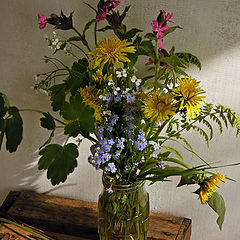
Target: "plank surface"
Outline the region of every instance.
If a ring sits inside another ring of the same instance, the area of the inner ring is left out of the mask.
[[[24,191],[22,192],[10,192],[8,196],[1,207],[12,216],[24,222],[37,227],[51,233],[51,236],[55,236],[59,239],[64,240],[94,240],[98,239],[97,232],[97,203],[64,198],[37,193],[35,192]],[[148,240],[190,240],[191,230],[191,220],[186,218],[173,216],[157,213],[151,213],[150,218],[150,223],[148,235]]]

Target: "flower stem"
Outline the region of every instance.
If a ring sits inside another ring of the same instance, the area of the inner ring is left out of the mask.
[[[33,109],[19,109],[19,111],[26,111],[35,112],[43,114],[44,112],[39,110]],[[66,125],[64,122],[54,117],[53,118],[54,120],[64,125]]]
[[[88,43],[87,42],[82,35],[76,28],[72,27],[73,30],[78,34],[81,39],[81,40],[86,47],[87,47],[88,51],[92,51],[91,50],[89,47]]]
[[[11,224],[22,229],[27,231],[37,237],[44,240],[49,240],[49,239],[39,234],[34,231],[33,231],[30,229],[24,226],[11,221],[7,219],[1,218],[0,217],[0,221],[10,224]]]
[[[95,45],[97,45],[97,20],[95,23],[94,29],[94,33]]]

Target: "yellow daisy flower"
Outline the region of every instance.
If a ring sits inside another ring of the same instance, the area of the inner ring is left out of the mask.
[[[200,96],[205,93],[199,86],[199,82],[196,81],[196,79],[192,79],[190,75],[188,78],[184,75],[184,79],[179,78],[177,79],[179,84],[180,85],[176,88],[172,90],[172,94],[174,95],[176,100],[179,105],[179,110],[181,110],[186,109],[189,117],[189,119],[193,119],[200,113],[201,109],[201,105],[202,99],[206,97],[204,96]]]
[[[214,191],[215,193],[216,191],[216,187],[220,188],[220,183],[226,183],[222,180],[226,178],[226,175],[222,175],[221,173],[217,172],[217,173],[210,177],[206,179],[200,189],[199,198],[201,202],[201,204],[206,204],[211,197]]]
[[[172,103],[173,98],[172,94],[168,93],[166,94],[161,91],[160,93],[159,90],[157,90],[150,93],[141,101],[145,104],[142,108],[144,112],[146,118],[150,118],[152,120],[156,119],[156,122],[163,122],[168,119],[170,118],[168,117],[175,114],[176,107]]]
[[[99,83],[108,81],[112,76],[112,74],[108,76],[107,74],[103,75],[102,71],[99,69],[98,69],[93,76],[92,76],[95,82],[99,82]]]
[[[102,119],[101,108],[99,100],[99,95],[95,92],[93,90],[94,87],[92,86],[86,86],[85,88],[81,88],[78,90],[80,93],[82,97],[84,102],[92,108],[94,109],[94,114],[97,121],[101,121]]]
[[[115,65],[115,61],[121,68],[120,62],[118,61],[125,62],[130,62],[130,60],[126,57],[126,53],[134,53],[136,50],[134,46],[128,46],[132,44],[132,42],[127,42],[127,40],[120,41],[113,36],[112,38],[105,38],[101,41],[98,42],[94,52],[88,52],[89,55],[92,55],[92,57],[89,61],[91,65],[95,68],[101,65],[101,69],[102,69],[104,65],[108,62]]]

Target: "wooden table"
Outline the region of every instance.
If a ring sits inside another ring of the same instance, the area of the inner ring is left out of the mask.
[[[54,238],[51,239],[68,240],[97,240],[97,203],[58,197],[26,191],[11,191],[5,200],[0,209],[16,219],[42,230]],[[157,213],[152,212],[150,216],[150,223],[148,235],[148,240],[190,240],[191,232],[191,220],[186,218]],[[26,239],[38,239],[28,235],[28,237],[24,237],[24,231],[18,234],[19,230],[9,224],[0,224],[0,238],[7,232],[18,237],[19,240]]]

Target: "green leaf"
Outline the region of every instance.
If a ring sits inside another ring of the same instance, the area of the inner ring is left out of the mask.
[[[157,39],[156,34],[152,33],[147,33],[144,37],[149,39],[152,40],[157,40],[158,38]]]
[[[89,29],[92,24],[96,22],[96,19],[95,18],[91,20],[85,25],[83,32],[83,37],[85,38],[86,31]]]
[[[221,231],[222,229],[222,225],[224,221],[225,213],[226,209],[225,207],[225,203],[223,198],[218,192],[214,192],[211,197],[208,201],[208,204],[218,215],[217,223],[220,229]]]
[[[89,82],[90,81],[88,71],[88,62],[86,58],[83,58],[78,61],[79,62],[74,62],[70,71],[70,75],[66,82],[67,88],[67,89],[71,91],[72,94],[75,94],[79,88],[85,87]]]
[[[71,37],[67,40],[68,42],[75,41],[81,41],[82,39],[82,38],[78,36],[74,36],[72,37]]]
[[[89,4],[85,2],[83,3],[85,4],[94,11],[95,11],[96,15],[98,13],[96,9]]]
[[[128,32],[124,34],[124,38],[126,39],[130,39],[134,37],[135,37],[135,36],[138,32],[142,32],[142,30],[135,28],[132,29],[128,31]]]
[[[97,29],[97,31],[102,32],[104,32],[108,30],[113,30],[114,28],[110,26],[106,26],[106,27],[99,29]]]
[[[70,136],[76,137],[79,133],[86,137],[90,134],[88,133],[93,133],[95,128],[95,123],[94,110],[84,103],[80,94],[76,94],[75,96],[71,96],[70,98],[70,102],[65,102],[63,106],[61,114],[62,114],[63,118],[69,121],[70,123],[65,126],[64,132]]]
[[[56,125],[55,127],[55,122],[53,117],[52,117],[50,113],[43,113],[44,117],[40,118],[40,122],[42,123],[40,123],[43,128],[48,128],[46,129],[51,130],[55,129]]]
[[[170,151],[176,155],[180,160],[184,162],[184,159],[181,153],[175,149],[171,147],[165,146],[162,145],[162,147]]]
[[[76,158],[77,158],[79,154],[78,155],[77,145],[71,143],[62,147],[61,145],[53,144],[51,144],[47,146],[39,152],[40,158],[38,163],[39,167],[39,170],[43,170],[41,169],[47,170],[47,178],[51,180],[52,185],[57,185],[62,182],[66,182],[65,181],[70,173],[72,173],[77,166],[77,162]]]
[[[145,55],[151,57],[152,60],[155,61],[155,54],[153,48],[152,42],[148,40],[149,41],[142,41],[140,45],[137,49],[136,53],[134,54],[141,55]]]
[[[0,93],[0,118],[3,118],[5,115],[7,111],[7,110],[4,98],[2,93]]]
[[[197,182],[193,182],[192,175],[183,175],[180,180],[180,181],[177,186],[178,187],[182,187],[180,186],[194,184]]]
[[[170,27],[169,30],[164,32],[164,36],[165,36],[174,31],[177,29],[184,29],[182,27],[178,26],[172,26],[174,27]]]
[[[6,149],[11,153],[16,151],[18,146],[21,142],[22,141],[23,127],[23,122],[18,110],[16,107],[10,107],[8,110],[9,117],[6,120],[6,125],[5,132],[7,140],[6,145]]]
[[[187,62],[191,64],[192,64],[196,65],[199,69],[200,71],[201,69],[201,63],[199,59],[194,55],[190,53],[180,52],[175,54],[177,55],[176,56],[180,58],[185,60]]]
[[[188,64],[185,60],[181,59],[176,56],[171,56],[169,57],[165,57],[160,59],[160,62],[166,63],[173,67],[181,67],[185,68],[189,65]]]
[[[65,94],[66,96],[65,92],[66,84],[58,84],[53,86],[50,88],[51,94],[50,92],[51,98],[49,99],[53,102],[51,104],[53,111],[57,111],[61,109],[62,106],[65,101]]]

